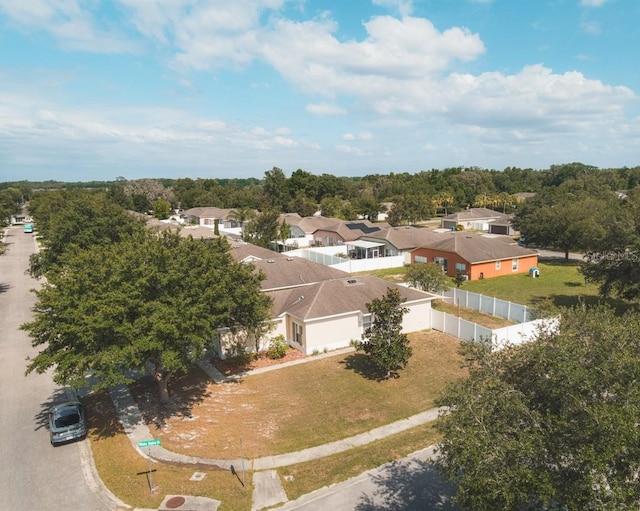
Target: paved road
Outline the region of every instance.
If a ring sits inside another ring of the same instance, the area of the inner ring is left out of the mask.
[[[37,248],[32,234],[23,234],[21,227],[14,227],[7,230],[7,252],[0,257],[0,508],[15,511],[53,511],[66,510],[103,511],[109,509],[90,489],[91,479],[85,478],[87,445],[80,443],[66,445],[55,448],[51,447],[46,423],[46,412],[53,403],[66,399],[63,390],[53,383],[50,374],[25,376],[26,357],[37,354],[26,333],[17,328],[30,319],[35,297],[29,290],[38,284],[24,273],[28,265],[29,256]]]
[[[347,481],[316,491],[284,505],[273,509],[279,511],[322,511],[326,510],[341,511],[387,511],[391,510],[402,511],[454,511],[458,509],[451,504],[450,499],[453,493],[451,489],[428,461],[433,457],[433,448],[428,448],[401,461],[388,464]]]

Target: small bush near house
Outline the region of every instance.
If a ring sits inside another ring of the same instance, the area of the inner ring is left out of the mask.
[[[231,362],[238,365],[248,365],[254,360],[255,356],[254,352],[249,351],[246,345],[243,341],[235,341],[230,347],[227,353],[227,358]]]
[[[269,347],[267,351],[267,356],[272,359],[278,359],[283,358],[286,354],[289,347],[283,335],[279,335],[272,339]]]

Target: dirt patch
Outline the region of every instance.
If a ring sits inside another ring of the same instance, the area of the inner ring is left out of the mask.
[[[275,366],[285,363],[306,358],[305,354],[295,349],[289,348],[284,357],[279,359],[272,359],[267,356],[266,353],[262,353],[253,359],[245,363],[230,359],[222,360],[218,358],[212,358],[210,361],[214,367],[224,375],[229,376],[266,367]]]

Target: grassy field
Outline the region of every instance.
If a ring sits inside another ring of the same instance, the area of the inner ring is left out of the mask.
[[[172,388],[174,403],[168,410],[158,407],[154,390],[143,383],[133,386],[132,390],[150,426],[153,436],[162,440],[163,447],[177,452],[205,457],[230,459],[239,457],[241,438],[244,457],[249,459],[297,450],[344,438],[431,408],[437,395],[446,383],[464,375],[457,352],[458,342],[433,330],[409,335],[414,352],[409,364],[398,379],[379,381],[371,377],[371,369],[364,355],[355,352],[247,377],[236,383],[212,384],[199,369],[176,381]],[[114,410],[108,399],[96,395],[89,405],[91,413],[90,439],[100,475],[110,489],[126,503],[140,507],[156,507],[164,495],[181,493],[208,496],[222,501],[221,511],[249,509],[251,488],[243,489],[237,478],[224,471],[202,470],[196,467],[174,467],[161,464],[154,464],[153,483],[159,486],[158,494],[150,495],[147,478],[148,463],[137,455],[114,417]],[[282,469],[281,473],[294,477],[285,488],[290,498],[345,479],[434,443],[437,438],[430,426],[422,426],[369,445],[324,459]],[[207,474],[204,481],[196,483],[188,480],[196,469]],[[250,484],[251,474],[245,480]]]

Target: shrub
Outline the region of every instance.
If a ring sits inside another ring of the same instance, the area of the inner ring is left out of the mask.
[[[254,360],[255,356],[254,352],[249,351],[246,345],[243,341],[237,341],[232,343],[227,352],[227,359],[236,364],[245,365],[250,363]]]
[[[283,358],[286,354],[289,346],[283,335],[279,335],[272,339],[270,343],[269,347],[267,351],[267,356],[272,359],[278,359]]]

